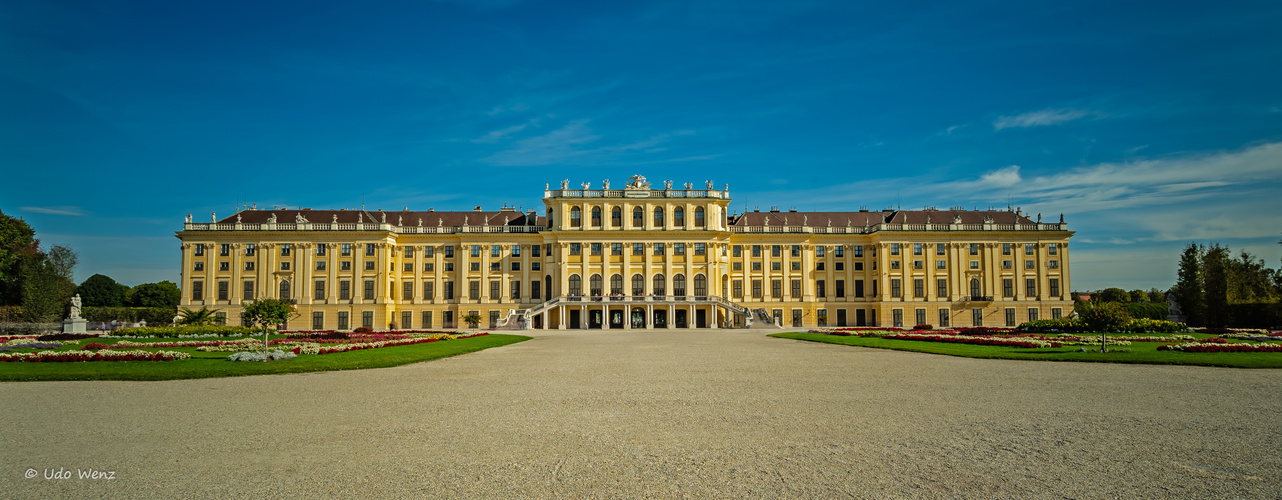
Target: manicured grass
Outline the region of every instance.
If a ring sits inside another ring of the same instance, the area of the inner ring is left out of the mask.
[[[190,348],[159,348],[155,350],[188,352],[193,356],[190,360],[154,362],[142,361],[110,361],[55,363],[0,362],[0,381],[107,380],[167,380],[343,370],[389,367],[459,355],[529,340],[528,336],[492,334],[481,336],[445,341],[318,355],[302,355],[293,359],[264,362],[231,362],[226,359],[232,352],[205,352]],[[137,339],[136,342],[164,342],[185,339]],[[115,344],[115,339],[98,339],[98,343]],[[65,347],[59,350],[77,349],[93,339],[72,347]],[[215,339],[190,339],[195,340],[219,340]]]
[[[1129,346],[1108,346],[1112,351],[1130,348],[1132,352],[1089,352],[1097,347],[1086,346],[1088,352],[1076,352],[1081,346],[1067,346],[1060,348],[1020,348],[886,339],[874,337],[842,336],[814,333],[794,333],[770,334],[774,337],[837,344],[977,358],[1059,361],[1190,365],[1244,368],[1282,368],[1282,353],[1189,353],[1178,351],[1156,351],[1157,347],[1171,342],[1134,342]],[[1200,339],[1213,335],[1192,334]],[[1126,336],[1115,336],[1122,340]]]

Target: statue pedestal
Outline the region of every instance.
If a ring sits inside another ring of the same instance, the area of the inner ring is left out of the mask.
[[[83,318],[70,318],[63,321],[63,333],[87,333],[87,321]]]

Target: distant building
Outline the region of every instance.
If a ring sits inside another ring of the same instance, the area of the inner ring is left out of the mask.
[[[290,322],[291,329],[456,328],[469,312],[483,316],[482,327],[569,328],[725,328],[769,321],[788,327],[847,326],[1013,326],[1030,319],[1059,317],[1071,311],[1068,246],[1072,234],[1063,222],[1039,223],[1016,211],[960,210],[809,212],[770,210],[731,215],[728,187],[653,186],[637,175],[622,189],[570,189],[568,182],[544,190],[542,214],[507,208],[464,212],[283,209],[245,210],[212,223],[187,222],[177,236],[182,242],[182,307],[209,306],[236,323],[242,301],[270,296],[296,300],[299,317]]]

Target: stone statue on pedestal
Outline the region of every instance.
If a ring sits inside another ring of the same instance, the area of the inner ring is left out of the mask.
[[[69,317],[63,321],[63,333],[87,333],[87,321],[81,316],[82,310],[82,301],[77,293],[70,301],[70,310]]]

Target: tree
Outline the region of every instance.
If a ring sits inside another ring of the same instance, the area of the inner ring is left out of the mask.
[[[264,361],[271,359],[266,356],[266,351],[268,339],[269,326],[275,326],[285,322],[295,315],[293,303],[286,299],[274,299],[268,298],[242,303],[242,319],[249,324],[262,326],[264,335]]]
[[[1262,259],[1256,258],[1243,249],[1237,259],[1228,259],[1228,303],[1246,303],[1273,302],[1278,299],[1279,292],[1275,287],[1274,279],[1277,272],[1267,267]]]
[[[182,294],[176,284],[166,280],[158,283],[145,283],[132,288],[131,305],[135,307],[150,307],[174,309],[178,306]]]
[[[470,325],[475,330],[478,326],[479,322],[481,322],[482,318],[479,314],[475,313],[471,313],[461,317],[462,320]]]
[[[1149,302],[1147,292],[1137,289],[1129,292],[1130,296],[1130,302],[1135,303],[1140,303]]]
[[[224,321],[222,317],[216,315],[216,311],[203,306],[199,309],[195,310],[184,308],[178,312],[179,319],[179,323],[183,325],[200,326],[219,324]]]
[[[1228,308],[1228,293],[1230,258],[1228,249],[1217,244],[1213,244],[1204,255],[1202,267],[1206,326],[1215,327],[1222,327],[1227,326],[1229,317]]]
[[[1147,293],[1147,301],[1154,303],[1160,303],[1165,302],[1165,293],[1160,290],[1156,288],[1151,288]]]
[[[1185,316],[1187,324],[1205,326],[1202,261],[1204,248],[1196,243],[1189,243],[1182,253],[1179,265],[1177,283],[1171,288],[1180,309]]]
[[[21,286],[18,267],[21,254],[23,250],[31,246],[34,241],[35,231],[23,220],[5,215],[0,210],[0,305],[16,305],[21,303]]]
[[[1108,332],[1122,330],[1131,319],[1128,313],[1118,302],[1108,302],[1087,307],[1079,314],[1082,320],[1092,331],[1101,332],[1101,351],[1106,351],[1106,338]]]
[[[74,252],[67,248],[55,245],[48,254],[39,250],[39,240],[34,240],[32,244],[20,252],[18,270],[18,276],[20,280],[20,295],[24,321],[38,323],[56,322],[64,316],[69,307],[69,300],[75,292],[75,284],[70,280],[76,260]]]
[[[1106,288],[1099,293],[1099,302],[1120,302],[1125,303],[1131,301],[1131,294],[1128,292],[1120,288]]]
[[[124,296],[118,283],[110,277],[100,274],[96,274],[83,281],[76,291],[81,297],[84,307],[120,307],[124,305]]]

